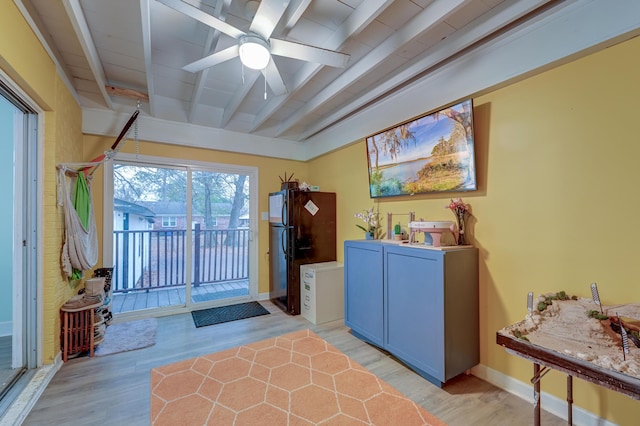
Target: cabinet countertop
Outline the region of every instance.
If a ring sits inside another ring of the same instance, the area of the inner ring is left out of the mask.
[[[437,247],[428,245],[421,243],[408,243],[408,241],[384,240],[357,240],[358,242],[362,242],[370,244],[387,244],[391,246],[394,246],[411,248],[428,250],[445,251],[461,250],[468,249],[474,247],[471,245],[441,246]]]

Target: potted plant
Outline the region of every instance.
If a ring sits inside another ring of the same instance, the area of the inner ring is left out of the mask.
[[[365,226],[358,224],[356,224],[357,227],[365,232],[365,239],[378,239],[382,238],[382,231],[380,227],[379,212],[375,211],[373,205],[372,208],[368,210],[364,210],[363,212],[354,214],[354,217],[360,219],[365,222]]]
[[[398,240],[399,241],[403,240],[403,236],[404,237],[400,223],[397,223],[394,227],[394,240]]]

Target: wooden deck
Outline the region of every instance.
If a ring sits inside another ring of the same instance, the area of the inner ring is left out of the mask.
[[[119,293],[113,294],[112,312],[115,314],[145,309],[185,304],[185,286],[180,287],[138,290],[125,293]],[[193,288],[191,293],[192,303],[204,302],[208,301],[247,295],[249,294],[249,284],[248,280],[239,280],[212,284],[202,285]]]

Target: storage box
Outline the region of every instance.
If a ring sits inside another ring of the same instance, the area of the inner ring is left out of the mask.
[[[324,262],[320,263],[301,265],[300,270],[300,281],[301,315],[314,324],[319,324],[344,318],[344,269],[343,264],[336,262]]]

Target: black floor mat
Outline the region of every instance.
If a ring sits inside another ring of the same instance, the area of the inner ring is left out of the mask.
[[[232,321],[258,316],[269,314],[269,311],[257,302],[248,302],[234,305],[205,309],[191,312],[193,317],[194,323],[197,328]]]

